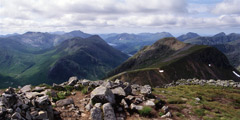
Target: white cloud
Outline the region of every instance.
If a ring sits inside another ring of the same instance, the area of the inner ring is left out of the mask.
[[[150,30],[153,29],[192,29],[202,29],[212,27],[217,28],[230,28],[239,26],[240,22],[239,21],[240,19],[238,15],[225,15],[221,14],[218,16],[211,16],[210,13],[205,16],[215,5],[202,4],[200,5],[196,3],[188,5],[187,0],[1,0],[0,13],[0,25],[1,27],[0,34],[12,33],[15,32],[38,31],[61,31],[63,30],[68,31],[78,29],[89,32],[104,32],[104,30],[112,32],[127,32],[130,28],[132,32],[137,31],[139,32],[142,29]],[[226,1],[217,5],[218,6],[226,2]],[[213,11],[221,11],[215,9]],[[229,2],[233,4],[235,2]]]
[[[213,13],[222,15],[223,14],[236,14],[240,15],[240,0],[224,0],[224,1],[216,5],[215,10],[214,8]]]

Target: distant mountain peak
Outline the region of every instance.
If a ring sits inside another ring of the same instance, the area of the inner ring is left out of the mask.
[[[186,41],[184,40],[195,38],[200,36],[196,33],[190,32],[186,33],[188,34],[184,34],[178,37],[177,39],[181,41]]]
[[[223,32],[221,32],[217,34],[212,37],[222,37],[227,35]]]

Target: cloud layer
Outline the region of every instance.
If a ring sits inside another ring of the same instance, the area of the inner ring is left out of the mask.
[[[228,31],[235,30],[239,30],[240,22],[240,10],[238,7],[240,4],[239,0],[225,0],[221,2],[208,4],[209,3],[199,3],[194,0],[127,0],[60,0],[0,0],[0,25],[1,27],[0,34],[14,33],[15,32],[22,33],[28,31],[68,31],[78,29],[92,33],[113,32],[141,32],[146,30],[150,32],[155,31],[173,31],[177,32],[195,30],[224,30]]]

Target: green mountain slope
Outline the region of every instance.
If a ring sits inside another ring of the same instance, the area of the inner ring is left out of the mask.
[[[78,76],[79,78],[83,78],[95,80],[96,79],[100,79],[105,76],[105,74],[115,67],[122,63],[128,56],[115,49],[110,46],[103,40],[97,36],[93,36],[84,39],[79,37],[67,40],[63,42],[59,45],[53,48],[42,51],[36,50],[28,50],[25,45],[14,48],[13,46],[20,43],[11,40],[7,42],[10,45],[0,51],[1,56],[0,61],[0,73],[6,76],[10,76],[19,82],[18,85],[28,84],[53,83],[59,83],[63,82],[71,76]],[[22,48],[24,50],[18,50]],[[14,42],[10,44],[9,42]],[[6,46],[6,44],[2,46]]]
[[[184,43],[179,41],[174,38],[165,38],[155,42],[152,46],[148,46],[144,48],[110,73],[109,76],[112,76],[108,79],[116,79],[116,78],[134,83],[143,84],[148,84],[156,86],[171,82],[171,81],[183,78],[190,78],[213,79],[232,79],[238,81],[240,80],[232,71],[239,72],[230,65],[227,59],[224,54],[223,54],[215,48],[207,46],[199,45],[193,45]]]

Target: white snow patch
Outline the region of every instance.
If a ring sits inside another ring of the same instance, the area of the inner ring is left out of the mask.
[[[163,73],[165,71],[163,70],[159,70],[160,73]]]
[[[240,77],[239,73],[238,75],[235,71],[231,71],[238,77]]]

